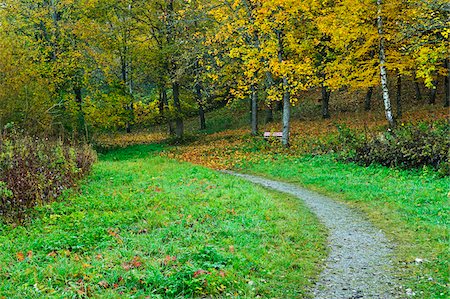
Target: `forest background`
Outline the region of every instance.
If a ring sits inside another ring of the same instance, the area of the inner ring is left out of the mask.
[[[90,141],[99,133],[121,131],[129,132],[160,124],[167,124],[170,132],[180,139],[184,136],[183,120],[198,113],[201,129],[205,129],[205,112],[227,104],[237,107],[252,107],[252,134],[258,131],[257,110],[267,110],[269,122],[272,109],[283,110],[284,145],[288,145],[291,106],[303,103],[304,91],[321,90],[322,116],[330,118],[329,103],[331,93],[342,91],[365,92],[364,109],[371,110],[373,93],[381,96],[387,121],[392,128],[402,116],[402,84],[414,89],[415,99],[422,99],[425,87],[429,103],[435,103],[440,85],[444,105],[449,106],[449,19],[450,5],[445,0],[419,1],[399,0],[382,2],[370,0],[314,1],[273,0],[261,1],[216,1],[188,0],[144,1],[51,0],[47,1],[4,1],[0,8],[0,127],[13,123],[29,132]],[[348,100],[347,109],[355,109],[354,102]]]

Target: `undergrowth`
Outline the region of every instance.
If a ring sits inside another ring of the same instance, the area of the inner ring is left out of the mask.
[[[340,158],[345,161],[355,162],[364,166],[368,166],[372,164],[376,164],[389,167],[398,167],[404,169],[417,169],[428,167],[436,171],[439,175],[444,176],[450,175],[450,166],[449,162],[450,150],[450,141],[449,137],[450,127],[448,121],[439,121],[428,123],[424,122],[403,124],[393,129],[388,129],[381,132],[373,132],[362,134],[352,130],[345,126],[338,126],[339,135],[327,146],[339,154]]]
[[[65,190],[76,185],[78,180],[88,173],[92,165],[96,160],[96,153],[87,145],[69,146],[60,141],[53,141],[46,138],[35,137],[23,135],[13,130],[0,134],[0,215],[4,220],[19,222],[25,219],[27,210],[38,205],[54,200]]]

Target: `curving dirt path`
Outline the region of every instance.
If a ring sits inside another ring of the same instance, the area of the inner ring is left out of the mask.
[[[393,247],[382,233],[366,220],[363,215],[338,202],[321,195],[293,185],[255,176],[242,174],[226,171],[226,173],[240,177],[259,185],[298,197],[316,214],[319,219],[329,230],[328,242],[330,251],[325,267],[313,291],[313,297],[317,299],[342,299],[371,298],[396,298],[392,263],[390,259]]]

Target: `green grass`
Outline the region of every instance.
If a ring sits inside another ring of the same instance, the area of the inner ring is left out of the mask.
[[[402,281],[406,288],[411,288],[418,298],[448,298],[449,274],[448,270],[449,252],[449,196],[450,178],[440,178],[433,171],[407,171],[387,168],[379,166],[363,167],[353,164],[347,164],[335,161],[331,156],[290,158],[281,156],[273,160],[268,159],[254,163],[247,163],[241,166],[241,170],[289,182],[315,190],[346,202],[352,206],[362,210],[367,214],[374,224],[383,230],[396,245],[396,265]]]
[[[318,273],[325,255],[325,230],[299,200],[268,191],[236,178],[207,169],[158,157],[161,146],[150,145],[131,147],[104,155],[94,167],[93,173],[81,184],[79,192],[69,192],[62,200],[38,209],[32,223],[16,227],[0,223],[0,298],[82,298],[86,297],[105,298],[185,298],[209,296],[243,298],[305,298],[309,287]]]

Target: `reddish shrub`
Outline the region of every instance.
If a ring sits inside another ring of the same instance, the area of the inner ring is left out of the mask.
[[[44,138],[25,136],[15,133],[0,135],[0,215],[22,219],[27,210],[37,205],[54,200],[66,189],[74,186],[79,179],[89,172],[92,165],[96,159],[96,154],[89,145],[73,146],[66,145],[59,141],[54,141]]]

